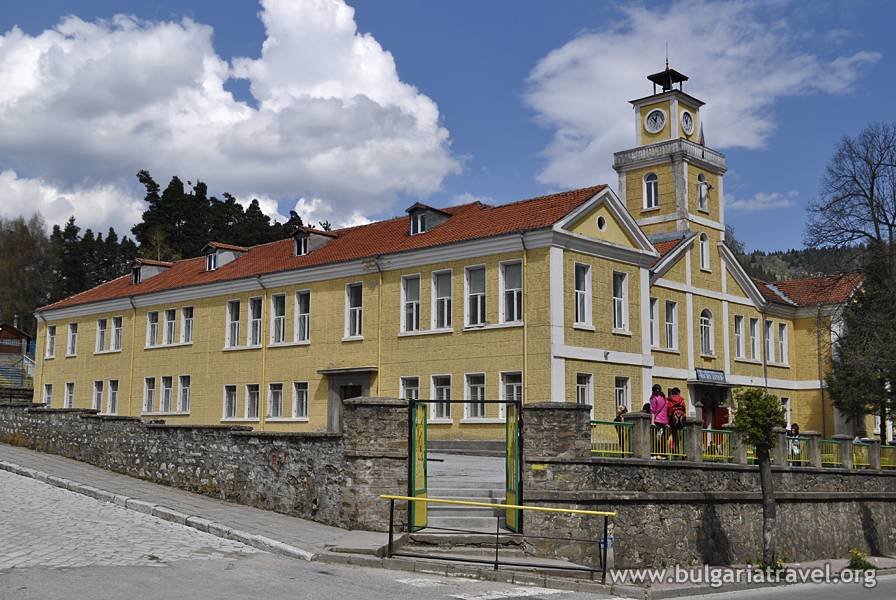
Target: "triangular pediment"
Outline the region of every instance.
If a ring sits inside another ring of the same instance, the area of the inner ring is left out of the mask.
[[[641,252],[655,253],[655,249],[622,203],[608,187],[580,206],[557,224],[555,228],[583,238]]]

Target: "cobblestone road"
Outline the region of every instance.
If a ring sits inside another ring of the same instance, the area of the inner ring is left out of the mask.
[[[222,539],[172,523],[10,473],[0,470],[0,528],[3,547],[0,551],[0,569],[34,567],[137,566],[157,565],[177,560],[196,559],[220,559],[255,553],[254,549],[237,542]]]

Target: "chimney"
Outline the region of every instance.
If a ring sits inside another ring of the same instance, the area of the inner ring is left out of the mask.
[[[14,314],[13,319],[13,327],[17,329],[19,328],[19,318],[18,314]]]

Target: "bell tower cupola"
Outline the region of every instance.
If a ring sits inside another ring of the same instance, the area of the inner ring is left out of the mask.
[[[614,153],[614,168],[619,176],[619,195],[644,231],[656,241],[699,232],[718,240],[724,239],[724,209],[722,203],[722,178],[727,168],[723,154],[705,147],[701,112],[704,102],[684,91],[687,75],[669,67],[668,60],[664,70],[646,76],[654,93],[629,101],[634,110],[635,147]]]

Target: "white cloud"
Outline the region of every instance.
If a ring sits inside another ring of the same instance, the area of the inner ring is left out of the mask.
[[[803,36],[788,24],[786,4],[681,0],[665,8],[635,4],[621,6],[621,22],[582,34],[542,58],[530,73],[525,100],[536,112],[538,121],[556,133],[544,153],[548,163],[537,177],[545,184],[561,187],[617,181],[611,167],[613,152],[634,146],[634,125],[629,100],[651,94],[652,88],[645,75],[661,70],[667,40],[672,66],[691,77],[684,90],[707,102],[703,112],[707,145],[719,148],[736,147],[761,148],[775,128],[774,105],[782,97],[821,93],[837,94],[849,92],[866,67],[879,59],[879,55],[870,51],[824,58],[798,46]]]
[[[488,204],[494,200],[491,196],[483,195],[478,195],[468,192],[463,192],[463,193],[454,195],[453,199],[456,204],[465,204],[477,202],[480,202],[484,204]]]
[[[795,189],[785,193],[777,192],[759,192],[751,197],[745,198],[737,198],[726,194],[725,201],[725,208],[733,211],[746,212],[752,212],[791,207],[800,194]]]
[[[177,22],[147,22],[128,15],[91,23],[67,16],[56,27],[31,37],[15,27],[0,38],[0,169],[15,170],[24,188],[63,190],[78,221],[91,226],[97,219],[90,190],[129,190],[130,195],[138,194],[134,173],[146,167],[163,186],[171,175],[206,181],[214,194],[229,191],[246,203],[257,193],[266,214],[277,214],[275,198],[314,198],[337,225],[389,209],[399,194],[425,196],[439,189],[445,176],[460,169],[434,101],[399,79],[393,57],[370,35],[357,32],[353,10],[341,0],[263,0],[260,16],[267,32],[259,59],[239,58],[230,63],[218,56],[212,44],[213,28],[187,19]],[[232,78],[247,79],[258,108],[236,101],[224,86]],[[46,200],[54,194],[41,193],[27,207],[40,209],[50,221],[57,218]],[[113,221],[123,229],[131,224],[132,213],[124,210]],[[1,203],[0,214],[15,214],[6,201]]]

